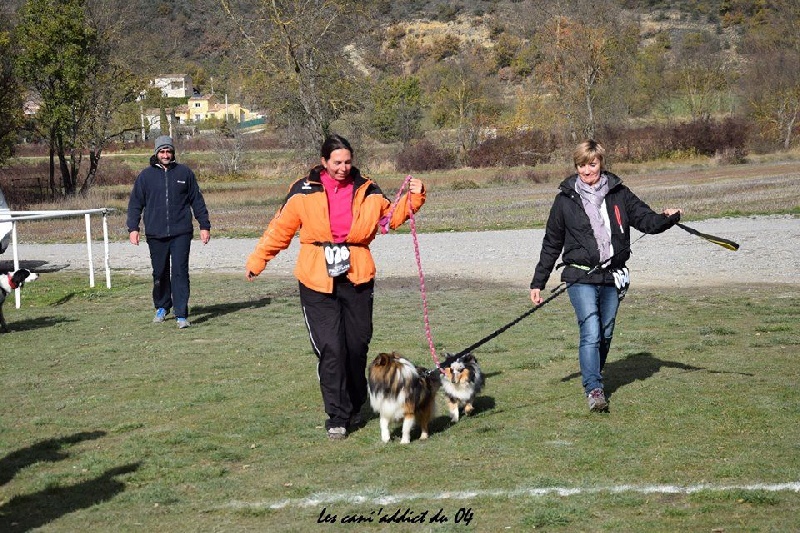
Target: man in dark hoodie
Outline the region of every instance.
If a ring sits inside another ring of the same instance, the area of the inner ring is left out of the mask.
[[[210,223],[208,211],[194,173],[186,166],[176,162],[174,144],[171,137],[163,135],[155,140],[155,153],[150,159],[150,165],[141,172],[135,182],[130,196],[127,215],[127,226],[131,243],[138,246],[140,239],[140,221],[144,215],[145,234],[150,253],[154,282],[152,295],[156,313],[153,322],[162,323],[172,309],[179,328],[188,328],[188,302],[190,294],[189,271],[189,258],[193,229],[192,214],[199,224],[201,242],[206,245],[210,239]]]

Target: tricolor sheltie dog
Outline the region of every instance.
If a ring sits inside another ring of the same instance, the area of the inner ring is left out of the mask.
[[[26,269],[20,269],[12,273],[4,272],[0,274],[0,332],[8,332],[8,328],[3,313],[3,304],[7,296],[14,290],[23,287],[25,283],[29,283],[37,279],[38,275]]]
[[[401,443],[411,443],[410,433],[416,421],[421,430],[420,439],[426,439],[428,435],[428,427],[434,413],[436,392],[440,386],[439,372],[431,373],[424,368],[416,366],[408,360],[398,354],[394,353],[380,353],[372,362],[369,367],[368,382],[371,407],[380,417],[381,441],[390,442],[390,424],[394,421],[402,420],[402,436]]]
[[[482,390],[485,378],[474,355],[469,352],[463,355],[448,354],[444,362],[439,366],[442,370],[441,377],[442,388],[447,400],[452,422],[458,422],[459,414],[462,407],[465,415],[471,414],[474,409],[473,404],[476,395]]]

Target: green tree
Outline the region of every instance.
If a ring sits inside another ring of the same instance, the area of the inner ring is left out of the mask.
[[[422,114],[422,94],[419,77],[411,76],[389,76],[380,81],[374,88],[371,94],[372,102],[371,123],[379,139],[385,142],[400,141],[405,145],[418,136]]]
[[[669,89],[665,82],[665,75],[668,66],[667,53],[671,45],[667,32],[658,33],[652,43],[645,44],[638,49],[635,62],[629,82],[633,89],[629,103],[632,117],[644,117],[653,112],[662,101],[666,100]]]
[[[13,45],[10,32],[0,26],[0,165],[4,164],[13,154],[14,147],[17,140],[17,132],[22,122],[22,90],[13,71]],[[0,22],[0,25],[5,25],[5,22]]]
[[[93,185],[103,148],[111,140],[138,128],[133,102],[140,84],[121,63],[113,60],[110,29],[102,27],[97,23],[102,20],[114,20],[100,9],[92,22],[88,18],[84,0],[28,0],[20,13],[16,34],[20,49],[15,68],[23,83],[38,96],[41,105],[35,119],[50,146],[50,186],[52,194],[73,195],[86,192]],[[89,152],[89,166],[81,183],[80,176],[84,150]],[[55,181],[55,163],[57,159],[61,178],[60,186]]]

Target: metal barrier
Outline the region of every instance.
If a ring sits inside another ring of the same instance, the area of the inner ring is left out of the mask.
[[[0,214],[0,224],[11,222],[11,237],[13,252],[13,258],[14,270],[19,269],[19,261],[17,239],[17,221],[70,217],[83,215],[85,220],[86,238],[89,266],[89,283],[91,288],[95,287],[94,266],[92,252],[91,225],[91,214],[102,214],[103,220],[104,264],[106,279],[106,287],[111,289],[111,281],[109,259],[109,248],[107,214],[114,210],[110,208],[100,208],[84,210],[57,210],[35,211],[9,211],[3,210]],[[15,289],[16,309],[21,306],[21,290]]]

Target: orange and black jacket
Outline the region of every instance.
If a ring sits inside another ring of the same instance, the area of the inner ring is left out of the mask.
[[[333,293],[333,279],[328,274],[323,248],[321,244],[333,242],[331,230],[327,197],[320,178],[322,166],[312,168],[308,176],[293,183],[285,200],[269,224],[246,263],[245,268],[257,276],[263,271],[267,263],[288,246],[298,230],[301,245],[294,273],[297,279],[308,288],[324,293]],[[381,218],[389,214],[391,204],[376,183],[366,176],[362,176],[357,168],[353,167],[350,172],[353,179],[352,224],[346,242],[350,249],[350,269],[347,273],[348,279],[355,284],[367,283],[375,277],[376,269],[369,245],[376,236]],[[391,229],[397,228],[407,220],[409,204],[415,213],[425,203],[425,190],[420,194],[406,193],[401,197],[389,223]]]

